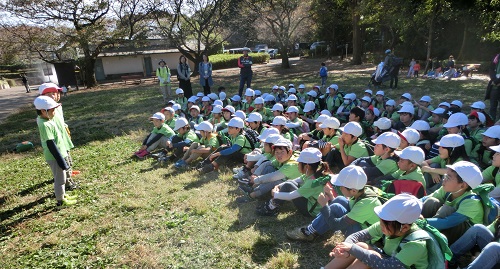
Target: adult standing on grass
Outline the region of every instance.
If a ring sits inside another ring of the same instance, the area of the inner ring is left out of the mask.
[[[206,96],[211,93],[210,87],[213,86],[212,71],[212,63],[209,62],[209,57],[205,54],[203,54],[203,61],[199,63],[200,83],[200,84],[203,88],[204,94]]]
[[[490,115],[493,119],[493,121],[497,120],[497,114],[498,106],[500,98],[500,54],[497,54],[494,58],[491,63],[490,70],[490,82],[489,87],[491,87],[489,95],[490,103]]]
[[[162,94],[164,103],[166,104],[168,100],[167,97],[170,96],[171,87],[170,78],[171,80],[171,75],[170,70],[166,64],[165,60],[160,60],[158,69],[156,71],[156,75],[158,78],[160,87],[160,91]]]
[[[190,81],[191,71],[190,67],[185,56],[181,55],[179,59],[179,63],[177,67],[177,78],[179,82],[179,88],[183,90],[184,92],[184,97],[187,98],[191,97],[193,95],[192,90],[192,86]]]
[[[21,76],[22,80],[22,82],[26,90],[26,93],[30,93],[30,89],[27,77],[26,78],[26,74],[22,74]]]
[[[247,54],[250,52],[250,49],[246,47],[244,48],[243,49],[243,56],[241,56],[238,60],[238,66],[240,69],[240,77],[239,94],[240,98],[242,96],[245,83],[247,84],[246,88],[251,88],[251,82],[253,74],[252,68],[251,67],[253,63],[253,61],[252,57]]]

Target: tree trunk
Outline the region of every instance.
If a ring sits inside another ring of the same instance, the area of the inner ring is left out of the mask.
[[[290,67],[289,58],[287,48],[287,46],[283,46],[280,48],[282,52],[281,53],[282,60],[281,64],[282,68],[287,69],[291,68]]]
[[[86,56],[84,59],[84,68],[83,66],[84,72],[84,84],[85,84],[87,88],[92,88],[98,86],[97,81],[95,75],[95,69],[94,71],[95,65],[96,59],[95,59],[91,56]]]
[[[461,46],[460,51],[458,55],[458,57],[456,57],[456,60],[462,60],[464,56],[467,39],[467,37],[468,27],[466,23],[464,26],[463,37]]]
[[[357,9],[357,1],[352,1],[351,4],[352,14],[353,42],[353,57],[352,64],[354,65],[358,65],[362,64],[362,40],[361,31],[359,23],[360,21],[360,17],[359,13]]]
[[[429,22],[429,30],[427,40],[427,52],[426,54],[427,60],[424,74],[428,74],[427,73],[430,67],[431,69],[432,67],[433,66],[429,67],[429,59],[431,58],[432,44],[433,35],[434,27],[433,19],[432,18]]]

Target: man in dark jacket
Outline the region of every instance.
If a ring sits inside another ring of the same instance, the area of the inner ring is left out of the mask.
[[[247,54],[250,52],[250,49],[245,47],[244,49],[243,47],[243,56],[241,56],[238,60],[238,66],[240,69],[240,77],[239,96],[241,97],[243,93],[243,89],[246,81],[247,88],[251,88],[251,83],[253,72],[251,67],[253,63],[253,61],[252,57]]]
[[[490,100],[490,115],[493,119],[495,121],[497,120],[496,115],[497,117],[497,108],[499,103],[500,95],[500,54],[497,54],[492,61],[490,67],[490,83],[489,87],[491,87],[491,91],[489,96]]]

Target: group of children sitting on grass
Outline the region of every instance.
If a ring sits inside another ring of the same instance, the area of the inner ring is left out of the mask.
[[[409,93],[405,93],[396,100],[388,99],[382,90],[375,93],[367,89],[359,100],[354,93],[343,94],[334,83],[323,94],[317,85],[307,92],[304,86],[273,87],[269,94],[247,88],[242,102],[240,96],[227,97],[225,91],[207,96],[199,95],[186,99],[181,88],[176,91],[178,97],[149,118],[155,126],[134,155],[141,159],[151,155],[164,163],[172,163],[178,170],[196,166],[201,175],[227,166],[242,165],[233,169],[233,178],[238,181],[242,196],[237,198],[238,203],[261,200],[255,211],[261,216],[277,216],[286,201],[291,201],[298,212],[313,220],[285,233],[292,240],[312,241],[332,231],[339,231],[348,238],[333,249],[330,255],[335,258],[324,268],[443,268],[447,259],[451,268],[456,267],[461,257],[477,245],[483,250],[467,268],[490,268],[500,261],[500,246],[498,240],[500,188],[495,187],[500,181],[500,125],[493,125],[493,120],[484,112],[485,104],[479,101],[472,104],[467,112],[460,101],[442,102],[434,109],[430,96],[424,96],[415,102]],[[57,105],[38,106],[34,101],[42,117]]]

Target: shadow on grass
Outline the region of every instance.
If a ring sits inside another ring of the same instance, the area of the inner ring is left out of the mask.
[[[36,184],[32,186],[13,195],[14,196],[24,196],[29,194],[36,190],[44,187],[45,186],[53,183],[53,179],[49,179],[49,180],[44,181]],[[6,201],[9,196],[2,196],[4,197],[0,197],[0,205],[3,205]],[[1,213],[0,215],[0,220],[3,219]]]
[[[218,179],[219,175],[219,173],[215,171],[204,174],[200,174],[199,176],[199,180],[193,181],[188,184],[182,189],[187,190],[203,187],[202,186],[214,180]],[[180,171],[177,173],[181,173],[185,171]]]

